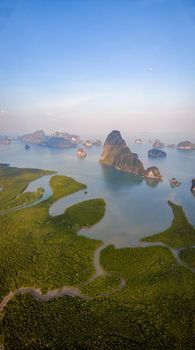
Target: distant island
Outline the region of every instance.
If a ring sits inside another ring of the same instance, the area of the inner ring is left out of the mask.
[[[163,143],[158,139],[156,139],[152,146],[154,148],[164,148],[165,147],[164,143]]]
[[[117,169],[125,172],[144,177],[161,181],[162,177],[157,167],[151,167],[145,170],[143,164],[139,159],[137,154],[131,152],[125,141],[121,136],[120,132],[117,130],[113,130],[107,137],[103,147],[103,151],[100,158],[100,163],[105,165],[112,166]]]
[[[43,130],[37,130],[35,132],[23,135],[18,138],[20,142],[27,144],[35,144],[51,148],[73,148],[75,147],[82,142],[79,136],[75,135],[72,135],[64,132],[60,133],[61,132],[56,132],[50,135],[46,135]]]
[[[194,150],[195,148],[195,144],[189,141],[182,141],[184,142],[180,142],[177,146],[177,149],[180,150]]]
[[[84,159],[87,155],[86,151],[82,148],[78,148],[77,151],[77,157],[81,159]]]
[[[173,188],[178,187],[181,185],[181,182],[179,181],[174,177],[168,182],[170,182],[170,186]]]
[[[82,141],[80,137],[79,136],[74,134],[70,134],[66,132],[59,132],[57,131],[49,135],[46,135],[43,130],[37,130],[35,132],[23,135],[18,137],[18,140],[23,143],[28,144],[33,144],[40,145],[45,147],[63,149],[71,148],[75,148],[82,143],[85,147],[89,148],[93,146],[101,146],[102,142],[98,139]]]
[[[143,143],[141,139],[137,138],[139,139],[137,139],[134,141],[136,145],[137,144],[142,144]]]
[[[166,152],[163,151],[159,149],[154,148],[148,151],[148,157],[153,158],[163,158],[167,156]]]
[[[8,136],[4,135],[0,135],[0,144],[7,145],[9,145],[11,142],[11,140]]]
[[[102,142],[98,139],[94,139],[96,140],[87,140],[83,142],[83,145],[88,148],[92,147],[93,146],[101,146],[102,144]]]

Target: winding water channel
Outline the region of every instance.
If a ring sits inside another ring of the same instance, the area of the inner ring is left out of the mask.
[[[26,287],[20,288],[14,291],[10,291],[3,299],[0,304],[0,312],[2,312],[9,301],[14,297],[21,294],[31,294],[36,300],[41,301],[47,301],[56,298],[64,296],[77,297],[86,300],[92,299],[93,298],[83,294],[80,289],[84,286],[90,283],[99,277],[107,274],[103,269],[100,263],[100,257],[102,250],[106,248],[108,244],[112,243],[114,242],[105,242],[95,251],[93,261],[95,272],[93,276],[88,280],[83,282],[80,286],[76,287],[70,286],[65,286],[58,289],[50,290],[44,295],[41,290],[31,287]],[[80,191],[68,196],[58,200],[50,206],[49,211],[50,216],[56,216],[62,214],[70,206],[82,201],[86,199],[90,199],[95,198],[90,194],[86,196],[83,191]],[[35,191],[39,187],[44,187],[44,195],[38,202],[45,200],[52,195],[52,191],[49,185],[49,181],[52,175],[44,176],[36,180],[31,182],[27,187],[25,191]],[[186,247],[178,249],[174,249],[162,243],[155,243],[139,242],[138,246],[146,247],[149,246],[163,246],[167,247],[176,259],[178,263],[188,269],[195,274],[195,269],[191,267],[180,259],[179,254],[182,250],[186,249]],[[122,277],[118,288],[111,291],[107,293],[102,293],[101,296],[107,296],[120,290],[126,286],[126,282]],[[37,201],[32,204],[26,207],[32,206],[37,204]],[[12,211],[16,210],[20,210],[22,208],[13,208]],[[80,234],[84,233],[84,229],[80,230]],[[87,230],[89,235],[90,228]],[[11,210],[7,210],[8,212]]]

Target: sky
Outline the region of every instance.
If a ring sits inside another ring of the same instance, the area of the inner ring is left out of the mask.
[[[115,129],[127,132],[189,132],[194,129],[195,113],[195,0],[24,0],[0,0],[0,134],[20,134],[40,129],[48,133],[58,130],[81,134],[88,132],[97,135]]]

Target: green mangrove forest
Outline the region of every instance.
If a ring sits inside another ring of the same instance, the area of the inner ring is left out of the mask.
[[[195,275],[193,271],[195,264],[194,246],[195,242],[195,229],[188,221],[182,208],[172,202],[168,203],[173,213],[172,225],[165,231],[143,239],[148,246],[132,247],[117,249],[111,245],[105,245],[99,240],[90,239],[76,234],[84,227],[91,227],[103,218],[107,206],[103,198],[96,198],[78,203],[65,210],[64,214],[53,217],[49,215],[49,208],[55,201],[78,191],[84,191],[87,186],[69,177],[54,174],[46,170],[14,168],[5,164],[0,166],[0,240],[0,348],[7,350],[71,350],[75,349],[92,350],[132,349],[144,350],[171,349],[188,350],[195,349]],[[34,192],[24,192],[30,182],[44,175],[51,175],[50,184],[53,194],[47,199],[41,201],[43,190],[38,189]],[[174,254],[174,250],[179,249],[179,259]]]

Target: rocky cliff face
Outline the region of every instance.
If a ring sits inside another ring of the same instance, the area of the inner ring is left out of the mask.
[[[102,164],[109,165],[126,172],[135,174],[136,175],[144,176],[145,175],[145,171],[144,167],[142,163],[138,158],[137,154],[131,152],[124,139],[122,139],[120,132],[116,130],[113,130],[108,136],[104,144],[103,151],[100,159],[100,163]]]
[[[159,181],[163,179],[158,168],[154,166],[147,168],[146,172],[145,173],[145,177],[149,179],[152,179],[159,180]]]
[[[40,144],[40,145],[44,142],[46,137],[43,131],[44,130],[40,130],[36,131],[32,133],[24,135],[20,137],[21,142],[25,143],[36,144]]]
[[[137,154],[131,152],[125,141],[121,136],[120,132],[114,129],[108,136],[104,144],[103,151],[100,158],[100,163],[106,165],[112,166],[119,170],[137,175],[142,176],[151,181],[155,180],[159,181],[163,179],[157,167],[150,167],[145,170],[143,164],[139,159]]]

